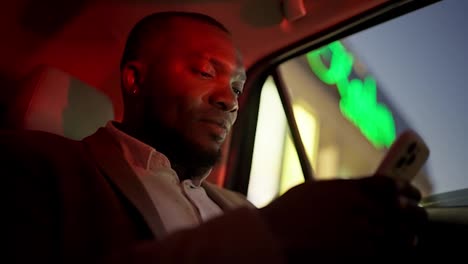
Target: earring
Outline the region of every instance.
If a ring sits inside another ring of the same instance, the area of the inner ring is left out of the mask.
[[[137,87],[133,88],[132,93],[132,94],[136,95],[138,93],[138,89]]]

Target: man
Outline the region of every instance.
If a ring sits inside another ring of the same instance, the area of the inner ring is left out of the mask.
[[[256,209],[240,195],[214,186],[203,181],[219,158],[221,145],[234,122],[238,111],[238,97],[242,92],[245,76],[240,57],[227,30],[212,18],[193,13],[167,12],[154,14],[140,21],[130,33],[121,62],[121,81],[125,110],[123,123],[111,122],[83,141],[73,141],[49,133],[27,131],[2,133],[0,137],[2,175],[9,203],[3,214],[7,220],[5,241],[9,244],[8,254],[18,263],[193,263],[252,263],[262,261],[273,263],[295,262],[303,256],[313,260],[342,261],[354,258],[364,260],[389,254],[399,255],[411,249],[417,225],[424,220],[424,212],[415,205],[420,197],[411,187],[380,176],[370,177],[360,180],[332,181],[303,184],[294,188],[265,208]]]

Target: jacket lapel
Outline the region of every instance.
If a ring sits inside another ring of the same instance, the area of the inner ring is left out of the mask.
[[[98,165],[130,202],[137,208],[152,231],[155,238],[161,238],[165,236],[167,232],[164,228],[161,218],[151,199],[146,190],[130,166],[124,158],[112,137],[104,128],[100,128],[96,133],[84,139],[83,141]]]
[[[214,184],[204,181],[202,184],[202,186],[205,190],[207,194],[223,211],[227,211],[236,209],[240,207],[244,207],[255,208],[255,206],[248,201],[245,197],[235,192],[220,188]]]

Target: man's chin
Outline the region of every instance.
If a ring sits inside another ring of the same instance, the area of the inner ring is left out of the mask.
[[[187,134],[186,132],[181,133],[175,130],[170,130],[162,128],[162,126],[156,126],[152,129],[154,132],[155,138],[157,142],[154,147],[159,151],[166,155],[172,163],[189,168],[194,170],[213,167],[221,158],[221,150],[222,140],[218,140],[212,136],[209,136],[205,133],[197,133],[197,130],[191,130],[191,133]]]
[[[207,137],[203,137],[203,135],[198,135],[196,133],[189,135],[185,134],[184,136],[178,138],[178,140],[174,140],[171,145],[170,151],[172,155],[171,156],[175,161],[193,169],[200,168],[208,168],[212,167],[218,163],[221,159],[222,154],[221,147],[221,143],[217,142],[214,138]]]
[[[198,163],[203,167],[211,167],[217,164],[221,159],[222,154],[221,149],[221,145],[217,143],[211,142],[198,142],[191,145],[193,161]]]

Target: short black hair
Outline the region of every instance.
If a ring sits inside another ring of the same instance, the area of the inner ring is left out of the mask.
[[[138,52],[142,42],[146,40],[150,34],[156,32],[153,27],[162,26],[173,18],[188,18],[214,26],[226,33],[230,35],[230,32],[224,25],[214,18],[204,14],[192,12],[176,11],[167,11],[163,12],[159,12],[148,15],[142,19],[133,27],[128,36],[121,60],[120,65],[121,70],[127,62],[138,58]]]

